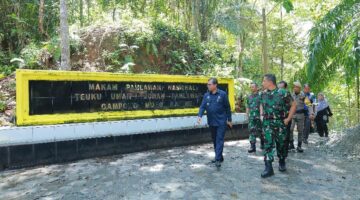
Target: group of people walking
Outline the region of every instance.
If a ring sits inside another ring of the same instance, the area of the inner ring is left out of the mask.
[[[293,83],[293,92],[288,91],[288,85],[284,80],[277,84],[275,75],[271,74],[264,75],[261,89],[257,83],[251,83],[251,93],[247,98],[247,106],[246,111],[248,116],[249,122],[248,126],[250,134],[249,138],[250,146],[249,153],[256,152],[256,138],[260,136],[260,146],[264,155],[265,168],[261,175],[264,178],[274,175],[272,164],[274,160],[275,150],[279,161],[279,171],[282,172],[286,171],[286,158],[290,150],[295,150],[294,139],[294,131],[296,126],[298,133],[296,151],[300,153],[304,151],[302,147],[303,143],[307,144],[312,122],[316,122],[317,130],[320,136],[328,137],[328,130],[327,125],[329,116],[332,116],[330,108],[323,94],[319,92],[317,100],[311,91],[309,85],[305,84],[302,91],[302,84],[297,81]],[[205,94],[198,114],[198,122],[201,123],[201,118],[206,110],[214,145],[215,153],[215,160],[211,161],[219,168],[224,160],[222,153],[223,149],[225,131],[227,126],[232,127],[230,106],[228,98],[225,92],[217,88],[217,81],[214,77],[208,80],[208,87],[209,91]]]

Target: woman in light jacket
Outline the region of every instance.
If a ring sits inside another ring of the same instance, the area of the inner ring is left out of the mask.
[[[331,111],[328,103],[323,93],[319,93],[318,96],[318,104],[316,108],[316,114],[315,121],[317,126],[317,130],[321,138],[322,137],[328,137],[328,129],[327,124],[329,121],[329,117],[331,117],[333,115]]]

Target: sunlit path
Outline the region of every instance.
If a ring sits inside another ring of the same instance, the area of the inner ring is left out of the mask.
[[[360,160],[350,161],[343,158],[336,158],[326,154],[316,147],[322,139],[312,134],[310,143],[303,154],[290,152],[288,163],[288,170],[285,174],[277,171],[277,161],[274,166],[276,170],[274,176],[265,180],[260,178],[260,174],[263,169],[263,159],[260,152],[250,155],[246,152],[248,145],[247,140],[226,142],[225,153],[225,161],[219,172],[209,161],[213,158],[211,144],[135,153],[121,156],[84,160],[73,163],[58,165],[54,165],[29,169],[14,170],[1,172],[0,187],[1,199],[37,199],[41,198],[56,199],[188,199],[327,199],[358,199],[358,194],[360,171],[359,166]]]

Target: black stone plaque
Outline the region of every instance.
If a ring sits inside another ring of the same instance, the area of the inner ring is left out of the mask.
[[[206,83],[184,83],[152,82],[115,82],[93,81],[41,81],[29,80],[30,102],[29,114],[32,115],[64,113],[81,113],[98,112],[121,111],[150,110],[182,109],[187,108],[194,108],[200,106],[203,95],[207,90]],[[218,88],[228,92],[228,84],[220,84]]]

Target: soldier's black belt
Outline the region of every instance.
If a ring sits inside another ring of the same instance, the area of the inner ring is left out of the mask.
[[[257,121],[255,120],[262,120],[259,118],[249,118],[249,120]]]
[[[301,110],[296,110],[296,114],[305,114],[305,110],[303,109]]]
[[[283,120],[286,118],[284,117],[279,117],[281,118],[270,115],[264,115],[264,118],[262,119],[269,120]]]

